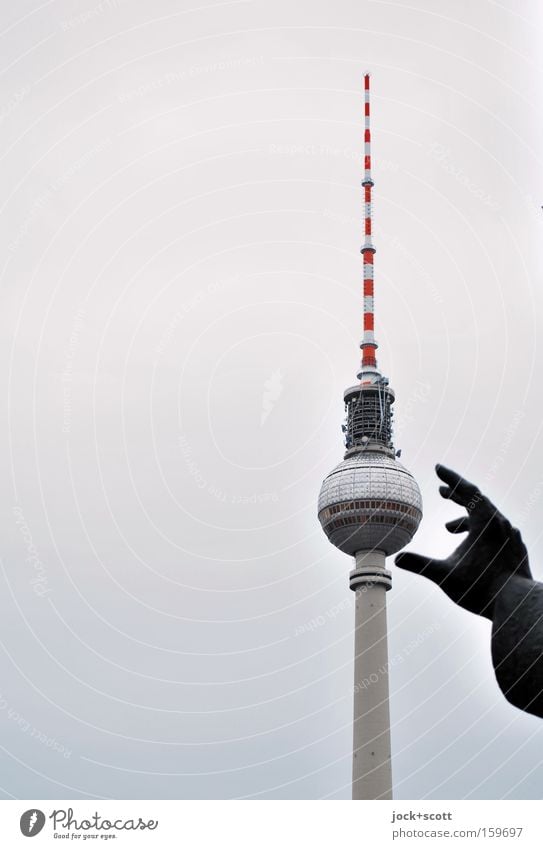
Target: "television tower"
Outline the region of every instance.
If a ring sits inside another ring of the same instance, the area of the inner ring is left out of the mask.
[[[387,570],[385,558],[403,548],[413,538],[422,517],[422,501],[417,483],[408,470],[398,462],[392,439],[392,406],[395,397],[388,380],[377,368],[376,354],[377,344],[374,335],[374,247],[372,241],[372,193],[370,117],[370,79],[367,73],[364,77],[365,113],[364,154],[364,242],[361,248],[363,259],[363,334],[360,346],[362,354],[357,383],[344,391],[346,419],[343,429],[346,449],[343,461],[328,474],[321,487],[318,506],[318,518],[330,542],[342,551],[355,558],[354,568],[350,573],[350,587],[355,593],[355,648],[352,799],[392,799],[386,600],[386,593],[391,587],[391,572]]]

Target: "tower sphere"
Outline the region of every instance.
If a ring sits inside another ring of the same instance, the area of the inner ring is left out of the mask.
[[[413,476],[396,458],[380,451],[366,450],[346,458],[330,472],[323,482],[320,492],[318,506],[318,518],[330,542],[345,553],[353,555],[357,552],[378,549],[388,556],[398,551],[410,542],[418,527],[422,516],[422,501],[419,488]]]

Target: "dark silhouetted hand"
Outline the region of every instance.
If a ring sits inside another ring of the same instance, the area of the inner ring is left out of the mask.
[[[440,487],[440,495],[466,508],[467,515],[447,523],[446,527],[452,533],[467,533],[467,537],[446,560],[438,560],[412,553],[398,554],[395,563],[402,568],[428,577],[441,587],[454,602],[469,611],[492,619],[495,600],[513,574],[531,578],[527,551],[520,534],[477,487],[443,465],[436,465],[436,473],[446,485]]]
[[[438,584],[453,601],[463,608],[492,620],[492,659],[498,685],[507,699],[518,708],[543,718],[543,585],[532,578],[528,562],[528,554],[520,534],[477,487],[446,467],[438,465],[435,470],[446,486],[439,487],[442,496],[466,507],[467,515],[447,523],[446,528],[453,533],[467,533],[467,537],[445,561],[410,553],[399,554],[396,558],[397,565],[409,571],[424,575]]]

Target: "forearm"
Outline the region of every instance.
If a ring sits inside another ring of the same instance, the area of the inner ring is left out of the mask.
[[[518,708],[543,718],[543,585],[530,578],[516,575],[511,577],[497,595],[493,611],[492,642],[492,656],[496,677],[501,690],[509,701]]]

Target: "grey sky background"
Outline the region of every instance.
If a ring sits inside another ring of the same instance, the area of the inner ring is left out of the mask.
[[[362,73],[371,70],[375,193],[376,311],[379,362],[396,392],[396,445],[422,488],[426,514],[412,549],[443,555],[455,544],[442,525],[457,513],[439,498],[433,465],[442,460],[475,480],[523,531],[535,576],[543,578],[542,294],[540,241],[543,212],[541,6],[532,2],[283,2],[44,2],[1,5],[0,162],[2,241],[0,332],[1,430],[0,792],[4,798],[348,798],[350,791],[353,612],[348,559],[328,544],[315,517],[320,481],[341,458],[342,390],[355,379],[361,321],[361,231]],[[389,612],[395,796],[399,798],[539,798],[543,776],[543,723],[510,707],[498,691],[490,661],[489,624],[457,609],[431,583],[395,569]]]

